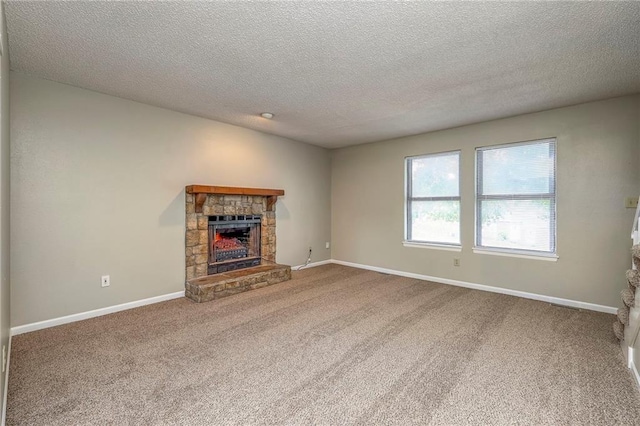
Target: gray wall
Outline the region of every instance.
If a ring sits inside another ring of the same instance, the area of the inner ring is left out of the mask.
[[[277,262],[292,265],[305,262],[309,245],[313,248],[313,261],[328,259],[331,253],[324,247],[330,236],[330,153],[324,149],[255,131],[174,112],[16,73],[11,73],[11,216],[11,272],[12,326],[16,326],[184,290],[184,237],[185,227],[184,186],[190,184],[277,188],[285,189],[285,195],[277,202]],[[111,274],[111,287],[100,288],[100,275]]]
[[[638,113],[640,97],[636,95],[591,103],[382,142],[339,149],[332,152],[332,255],[334,259],[486,285],[617,307],[620,302],[619,291],[625,287],[625,272],[629,266],[630,230],[635,209],[624,209],[624,197],[639,195],[639,174]],[[474,254],[474,147],[536,139],[557,136],[557,262]],[[462,150],[461,203],[463,253],[403,247],[404,157],[455,149]],[[461,267],[453,267],[453,257],[461,257]]]
[[[7,38],[4,14],[4,2],[0,6],[0,20],[2,43],[2,55],[0,59],[1,72],[0,77],[0,91],[1,95],[0,108],[0,238],[0,346],[7,347],[9,339],[10,317],[10,229],[9,225],[10,207],[10,172],[9,168],[10,162],[9,125],[9,54],[7,44]],[[0,378],[0,411],[4,400],[4,387],[5,373],[1,373]],[[2,349],[0,347],[0,358]]]

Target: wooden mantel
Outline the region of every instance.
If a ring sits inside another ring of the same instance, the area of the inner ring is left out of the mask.
[[[250,188],[200,185],[190,185],[185,188],[186,194],[195,194],[195,213],[202,213],[207,194],[228,195],[266,196],[267,201],[267,210],[272,211],[278,196],[284,196],[284,190],[278,189]]]

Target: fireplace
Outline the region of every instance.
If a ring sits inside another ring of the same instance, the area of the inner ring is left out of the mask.
[[[265,268],[269,265],[276,265],[276,215],[275,211],[277,198],[284,195],[284,190],[272,189],[227,187],[198,185],[190,185],[185,188],[185,277],[187,282],[209,276],[213,279],[218,279],[227,274],[246,274],[256,268]]]
[[[209,241],[208,248],[209,254],[208,275],[261,265],[261,215],[216,215],[208,217]]]
[[[213,300],[285,281],[291,278],[291,267],[276,263],[276,216],[275,211],[277,198],[284,195],[284,190],[276,189],[229,187],[200,185],[190,185],[185,188],[185,265],[186,269],[185,296],[198,303]]]

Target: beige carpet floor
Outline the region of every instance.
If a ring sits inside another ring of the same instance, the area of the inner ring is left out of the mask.
[[[640,424],[640,394],[611,331],[612,315],[569,309],[530,300],[387,275],[335,265],[327,265],[294,273],[292,281],[199,305],[184,298],[18,336],[13,339],[7,415],[7,425],[123,425],[332,424],[537,425]]]

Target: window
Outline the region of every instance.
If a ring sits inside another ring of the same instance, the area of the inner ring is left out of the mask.
[[[460,194],[459,189],[460,161],[460,151],[443,153],[406,158],[406,178],[407,182],[406,211],[406,240],[410,242],[460,245]]]
[[[556,223],[555,162],[556,143],[555,138],[535,141],[482,148],[477,148],[476,247],[521,251],[542,255],[556,253]]]

